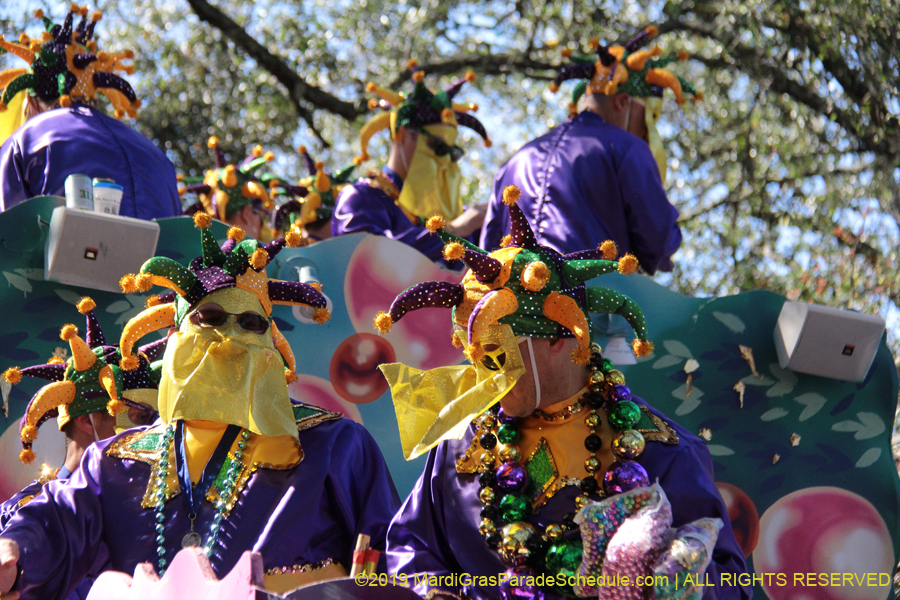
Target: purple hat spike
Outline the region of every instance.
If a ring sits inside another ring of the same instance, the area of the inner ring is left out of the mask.
[[[469,78],[464,76],[448,87],[444,90],[447,95],[448,99],[452,100],[459,92],[465,83],[469,82]]]
[[[304,304],[317,308],[326,308],[327,302],[325,298],[320,292],[310,285],[304,283],[289,281],[268,281],[268,291],[269,297],[274,304]]]
[[[74,14],[74,12],[70,10],[66,16],[62,27],[56,37],[56,42],[68,43],[72,35],[72,29]]]
[[[237,245],[237,241],[232,238],[228,238],[221,246],[221,251],[227,255],[231,253]]]
[[[431,108],[420,108],[416,112],[410,119],[410,125],[412,128],[417,130],[427,125],[442,123],[441,114],[433,109]]]
[[[66,363],[52,363],[50,364],[37,365],[20,369],[21,374],[26,376],[39,378],[49,381],[62,381],[66,370]]]
[[[92,19],[90,23],[87,26],[84,40],[85,42],[90,41],[93,37],[95,28],[98,21]]]
[[[83,53],[73,56],[72,62],[75,67],[80,69],[84,69],[88,67],[94,61],[98,60],[96,54],[86,53]]]
[[[482,123],[476,118],[469,113],[456,112],[455,114],[457,121],[459,124],[470,128],[480,135],[485,140],[489,139],[487,133]]]
[[[486,284],[494,281],[499,274],[501,269],[501,263],[488,255],[466,248],[463,260],[473,273],[478,281]]]
[[[652,38],[656,36],[656,27],[651,28],[649,27],[641,31],[625,44],[625,49],[630,53],[634,52],[649,43]]]
[[[217,143],[214,147],[215,158],[216,162],[216,167],[220,169],[227,167],[227,162],[223,151]]]
[[[607,46],[601,45],[597,48],[598,57],[600,61],[603,66],[608,67],[612,66],[617,60],[615,56],[608,50]]]
[[[75,42],[82,44],[85,42],[86,29],[88,21],[87,15],[82,15],[82,17],[80,21],[75,29]]]
[[[315,176],[317,172],[315,167],[315,163],[309,153],[305,151],[304,147],[304,151],[300,153],[303,157],[306,163],[307,168],[309,172],[310,176]]]
[[[198,184],[193,184],[184,188],[185,193],[205,194],[209,194],[212,190],[211,186],[205,183],[196,183]]]
[[[86,321],[86,328],[85,341],[88,347],[93,348],[100,346],[106,345],[106,340],[99,323],[92,310],[85,313]]]
[[[296,200],[289,200],[279,206],[277,210],[273,213],[271,221],[271,227],[276,231],[280,231],[284,220],[293,212],[299,213],[302,209],[301,203]],[[305,196],[307,192],[306,188],[301,186],[290,186],[293,187],[297,187],[305,191],[301,194]]]
[[[93,75],[93,87],[100,88],[114,89],[120,92],[133,104],[138,98],[130,84],[116,74],[107,72],[95,72]]]
[[[525,248],[530,248],[536,246],[537,242],[533,232],[524,214],[521,209],[516,203],[508,205],[510,224],[510,232],[513,246]]]
[[[604,260],[603,253],[598,249],[587,249],[563,255],[566,261],[573,260]]]
[[[567,65],[561,69],[554,79],[552,83],[557,86],[562,82],[574,79],[590,79],[594,76],[595,70],[594,64],[575,64],[571,65]]]
[[[167,338],[161,338],[157,340],[139,347],[137,351],[139,355],[144,355],[151,362],[155,361],[161,358],[166,347]]]
[[[459,306],[464,298],[464,290],[461,284],[442,281],[427,281],[415,285],[409,288],[396,297],[390,308],[390,316],[393,322],[397,322],[408,312],[424,308],[448,308]]]
[[[287,244],[285,237],[280,237],[260,247],[265,251],[266,251],[268,256],[266,265],[270,264],[274,258]]]

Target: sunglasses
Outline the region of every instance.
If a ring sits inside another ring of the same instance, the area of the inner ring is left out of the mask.
[[[146,405],[128,399],[124,399],[127,409],[127,414],[128,418],[134,425],[139,426],[148,425],[154,422],[159,416],[159,412]]]
[[[429,142],[429,145],[434,152],[436,156],[441,157],[450,155],[450,159],[454,162],[458,162],[466,152],[458,146],[452,146],[448,144],[443,140],[435,136],[424,130],[419,130],[420,134],[426,137]]]
[[[269,320],[255,312],[251,311],[247,311],[239,314],[230,313],[216,305],[204,305],[193,312],[189,317],[190,321],[194,324],[203,327],[222,327],[227,323],[230,317],[234,317],[237,325],[243,330],[260,335],[264,334],[269,328]]]

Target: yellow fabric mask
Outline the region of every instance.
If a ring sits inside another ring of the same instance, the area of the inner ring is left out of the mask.
[[[665,184],[667,172],[667,158],[664,146],[657,128],[657,123],[661,115],[663,104],[663,98],[651,97],[642,98],[645,109],[645,123],[647,127],[648,135],[648,141],[651,151],[658,165],[662,183]]]
[[[407,211],[423,219],[439,214],[447,220],[451,220],[462,214],[462,201],[459,193],[462,176],[458,164],[452,161],[450,155],[436,156],[426,136],[419,135],[414,153],[398,199],[400,206]],[[456,127],[445,125],[430,125],[423,129],[430,134],[445,141],[450,146],[455,145],[458,132]]]
[[[231,317],[222,327],[203,327],[193,324],[188,317],[182,321],[181,330],[170,336],[165,353],[159,392],[160,415],[165,424],[186,418],[238,425],[254,433],[267,436],[290,435],[297,439],[298,433],[287,390],[282,355],[275,349],[270,332],[260,335],[240,329]],[[228,312],[237,314],[250,310],[266,315],[258,298],[251,293],[237,288],[216,290],[199,303],[215,302]]]
[[[423,371],[398,363],[386,364],[379,366],[389,383],[397,417],[404,456],[409,461],[423,454],[444,440],[461,438],[471,420],[502,399],[524,373],[525,369],[515,336],[509,325],[501,325],[490,329],[481,338],[486,357],[474,365],[456,365]],[[464,341],[467,333],[459,330],[455,335]]]
[[[6,110],[0,113],[0,146],[26,121],[24,112],[26,104],[25,100],[26,96],[26,92],[20,92],[14,96],[8,105]]]

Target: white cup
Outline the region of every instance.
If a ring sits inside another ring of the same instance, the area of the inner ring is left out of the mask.
[[[93,183],[94,211],[106,214],[118,215],[123,194],[123,187],[112,182],[106,181],[101,181],[95,179]]]

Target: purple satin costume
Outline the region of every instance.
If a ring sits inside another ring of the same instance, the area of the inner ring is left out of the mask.
[[[111,179],[124,188],[119,215],[145,219],[180,216],[181,209],[174,166],[152,142],[130,126],[85,105],[77,104],[69,108],[61,108],[45,112],[30,119],[12,134],[0,148],[0,210],[5,210],[32,197],[50,195],[65,196],[64,184],[68,175],[77,173],[99,178]]]
[[[459,474],[455,466],[474,436],[474,427],[470,427],[462,440],[445,442],[430,452],[423,474],[390,526],[388,534],[388,570],[392,573],[445,575],[466,573],[473,576],[497,576],[507,569],[497,552],[490,549],[478,529],[482,504],[478,497],[479,489],[477,474]],[[749,588],[719,586],[719,573],[747,573],[744,557],[735,539],[724,503],[713,482],[711,458],[703,442],[678,425],[665,419],[681,440],[676,446],[648,440],[645,451],[637,460],[647,471],[651,482],[658,479],[672,506],[674,528],[702,517],[719,517],[725,522],[715,547],[713,560],[707,571],[708,581],[717,583],[716,587],[705,588],[704,600],[748,600],[752,594]],[[560,523],[564,515],[574,509],[575,497],[581,493],[576,486],[563,487],[530,521],[543,527],[551,523]],[[483,600],[499,598],[499,587],[475,587],[466,589],[440,588],[455,594],[466,593],[468,598]],[[547,600],[563,597],[545,589]],[[432,590],[420,585],[415,591],[423,595]],[[651,412],[662,418],[659,412],[651,408]],[[647,404],[635,396],[634,401]]]
[[[229,572],[246,549],[262,553],[264,570],[319,563],[331,559],[349,571],[353,549],[358,533],[371,535],[371,548],[384,549],[387,525],[399,506],[399,498],[376,443],[362,426],[343,418],[320,423],[298,433],[305,457],[293,468],[278,471],[261,466],[250,477],[230,515],[223,521],[210,562],[220,578]],[[155,567],[158,560],[154,509],[140,506],[152,471],[149,463],[109,456],[106,451],[112,442],[136,433],[135,429],[92,445],[86,452],[79,468],[67,482],[51,481],[40,495],[19,510],[2,535],[19,543],[21,575],[19,585],[23,600],[65,597],[89,570],[101,549],[109,549],[109,569],[132,574],[138,563],[149,562]],[[181,492],[167,501],[164,510],[166,560],[170,561],[181,547],[182,537],[191,529]],[[195,530],[207,541],[215,510],[205,498],[195,522]]]
[[[433,261],[441,261],[444,244],[438,236],[431,233],[423,226],[413,224],[391,197],[379,188],[369,185],[366,179],[362,178],[356,182],[343,188],[336,202],[331,223],[333,236],[362,232],[380,235],[399,241],[416,249]],[[403,184],[402,179],[390,169],[386,167],[382,171],[400,191]]]
[[[542,136],[526,144],[501,168],[496,177],[479,245],[489,251],[499,248],[501,239],[509,230],[508,210],[501,200],[504,187],[514,184],[522,191],[518,204],[525,214],[540,244],[548,246],[564,254],[596,247],[608,239],[615,241],[621,254],[631,252],[636,256],[645,272],[672,271],[671,257],[681,244],[682,236],[677,223],[678,211],[668,200],[662,186],[657,165],[648,145],[641,139],[605,121],[593,112],[585,111]]]

